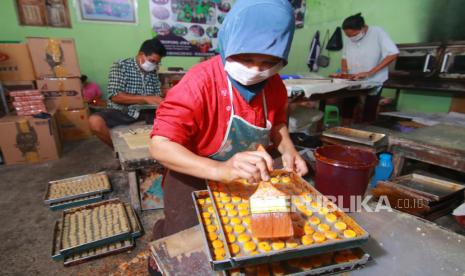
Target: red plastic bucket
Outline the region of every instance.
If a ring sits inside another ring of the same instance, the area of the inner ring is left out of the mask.
[[[348,208],[352,211],[356,205],[354,196],[359,196],[358,200],[365,194],[372,172],[378,161],[376,155],[371,152],[348,146],[332,145],[328,145],[317,148],[315,152],[316,164],[315,187],[324,195],[334,196],[339,207]],[[353,203],[351,204],[351,197]]]

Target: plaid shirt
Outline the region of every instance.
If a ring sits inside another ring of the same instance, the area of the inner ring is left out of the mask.
[[[108,107],[112,109],[116,109],[128,114],[130,116],[137,119],[139,116],[139,110],[131,105],[122,105],[111,101],[111,97],[115,96],[121,92],[134,95],[143,95],[160,96],[161,92],[159,79],[155,71],[147,73],[144,73],[137,63],[135,58],[128,58],[126,59],[120,60],[114,63],[110,69],[108,85],[108,92],[109,96]]]

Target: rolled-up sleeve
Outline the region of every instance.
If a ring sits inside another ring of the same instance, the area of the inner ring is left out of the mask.
[[[120,63],[116,62],[112,64],[112,66],[109,73],[108,80],[108,92],[109,98],[110,98],[125,90],[125,78],[124,69],[122,65]]]
[[[169,91],[166,97],[157,110],[151,137],[156,136],[162,136],[167,138],[190,149],[192,148],[191,141],[193,136],[198,132],[199,126],[199,120],[201,120],[202,114],[202,102],[199,98],[197,93],[202,90],[199,83],[193,78],[186,74],[181,82],[171,89]]]

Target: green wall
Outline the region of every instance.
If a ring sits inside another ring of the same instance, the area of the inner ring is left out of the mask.
[[[307,0],[307,11],[304,28],[297,30],[291,51],[288,65],[282,73],[303,73],[308,72],[306,61],[310,41],[317,28],[321,31],[328,29],[332,33],[337,25],[340,25],[345,17],[361,11],[368,25],[377,25],[383,27],[390,35],[396,43],[422,42],[427,40],[430,36],[431,22],[438,10],[437,0],[392,0],[388,1],[380,0]],[[72,29],[61,28],[23,27],[18,25],[13,0],[2,0],[0,4],[0,40],[23,40],[28,36],[70,37],[75,39],[82,72],[94,80],[105,90],[108,71],[113,61],[118,59],[135,55],[141,42],[151,36],[150,20],[148,10],[149,0],[138,0],[138,13],[139,25],[92,23],[78,21],[73,1],[69,0],[72,23]],[[402,110],[419,110],[429,112],[447,112],[451,101],[450,95],[421,92],[402,92],[398,107]],[[163,60],[163,67],[179,66],[187,68],[198,62],[200,58],[188,57],[168,57]],[[319,72],[325,76],[340,67],[340,52],[330,52],[331,62],[329,68],[324,68]],[[452,2],[456,3],[461,0],[442,0],[442,6],[447,7]],[[392,91],[385,90],[384,95],[392,97]]]

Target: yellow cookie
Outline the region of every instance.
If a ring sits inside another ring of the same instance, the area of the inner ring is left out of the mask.
[[[303,236],[302,236],[301,240],[303,245],[309,245],[313,243],[313,240],[311,236],[309,235],[305,235]]]
[[[352,230],[348,229],[350,230],[345,230],[343,233],[346,238],[352,238],[356,236],[356,233]]]
[[[229,234],[231,233],[227,234],[227,237],[228,243],[234,243],[236,240],[236,238],[234,234]]]
[[[228,224],[230,220],[229,219],[228,217],[222,217],[221,220],[223,224]]]
[[[222,248],[217,248],[214,250],[215,258],[216,259],[223,259],[225,256],[225,250]]]
[[[211,199],[210,198],[206,198],[205,201],[205,203],[211,203]]]
[[[205,218],[204,219],[204,224],[206,225],[210,225],[211,223],[211,219]]]
[[[216,233],[212,232],[213,233],[208,233],[209,240],[212,241],[217,240],[218,236]]]
[[[248,210],[249,208],[249,204],[247,203],[241,203],[238,205],[238,209],[241,210]]]
[[[331,239],[336,239],[337,237],[337,233],[333,231],[329,231],[325,232],[325,234],[326,238]]]
[[[318,209],[320,207],[320,203],[319,205],[318,201],[312,201],[311,204],[312,207],[316,209]]]
[[[310,224],[315,225],[319,224],[320,223],[320,219],[317,217],[313,216],[309,218],[309,220]]]
[[[227,203],[226,205],[225,203],[225,209],[228,210],[233,210],[235,207],[235,205],[231,203]]]
[[[250,241],[244,244],[244,250],[248,252],[251,252],[255,251],[256,248],[256,244],[252,241]]]
[[[313,214],[313,212],[311,210],[307,209],[306,210],[302,212],[308,217],[312,216]]]
[[[223,248],[223,243],[219,240],[214,240],[212,243],[213,248],[217,249],[218,248]]]
[[[242,198],[240,197],[235,196],[233,197],[232,198],[232,202],[237,203],[241,202]]]
[[[260,250],[264,251],[266,252],[271,251],[271,247],[269,243],[264,241],[265,242],[259,242],[258,246]]]
[[[233,231],[233,227],[229,225],[225,225],[224,227],[224,231],[227,233],[231,233]]]
[[[222,209],[219,210],[220,216],[226,216],[227,214],[226,210]]]
[[[314,233],[315,232],[313,228],[311,228],[313,227],[307,224],[305,224],[304,228],[304,232],[306,235],[310,235]]]
[[[317,232],[312,235],[314,236],[312,236],[315,241],[319,243],[325,241],[326,238],[324,234],[319,232]]]
[[[279,177],[272,177],[270,180],[271,183],[273,184],[277,184],[279,181]]]
[[[273,250],[280,250],[284,248],[285,247],[285,243],[281,241],[275,241],[277,242],[272,242],[271,247],[272,245]]]
[[[202,215],[203,218],[210,218],[211,214],[207,212],[203,212]]]
[[[290,239],[286,241],[286,248],[296,248],[298,246],[298,242],[294,239]]]
[[[217,203],[217,208],[221,209],[224,208],[225,205],[222,203]]]
[[[240,218],[236,217],[235,217],[231,219],[231,224],[236,225],[237,225],[241,224],[242,220]]]
[[[313,200],[313,196],[309,193],[305,193],[307,194],[304,194],[304,198],[307,202],[311,202]]]
[[[220,199],[222,203],[229,203],[231,200],[231,198],[226,196],[224,197],[223,197]]]
[[[346,229],[347,227],[346,223],[342,222],[336,222],[338,223],[334,223],[336,224],[334,225],[337,230],[342,231]]]
[[[217,230],[216,226],[212,225],[208,225],[207,228],[207,232],[212,233],[210,232],[215,232]]]
[[[329,211],[328,208],[324,207],[320,207],[322,208],[319,208],[318,212],[319,214],[324,215],[328,214]]]
[[[229,216],[233,217],[237,216],[238,212],[239,211],[233,210],[229,210],[228,213]]]
[[[249,226],[251,222],[251,218],[250,217],[247,217],[243,218],[242,222],[246,225]]]
[[[329,215],[328,213],[325,217],[327,221],[332,223],[336,221],[337,220],[337,216],[331,213]]]
[[[318,225],[318,230],[322,232],[325,232],[329,230],[330,229],[329,225],[322,223]]]
[[[213,213],[214,213],[214,208],[211,206],[210,206],[207,208],[208,212]]]
[[[290,177],[286,176],[285,176],[281,178],[282,183],[287,184],[289,184],[291,180]]]
[[[242,234],[238,236],[238,241],[242,243],[243,243],[247,242],[251,240],[251,237],[247,234]]]
[[[245,216],[249,215],[249,211],[246,209],[241,209],[243,210],[239,210],[239,215],[243,217],[244,216]]]
[[[238,234],[241,234],[245,232],[245,227],[242,225],[235,225],[234,228],[234,232]]]
[[[205,199],[198,199],[198,204],[200,205],[204,205],[205,203]]]
[[[240,252],[240,247],[236,244],[231,244],[230,247],[231,252],[235,255]]]

